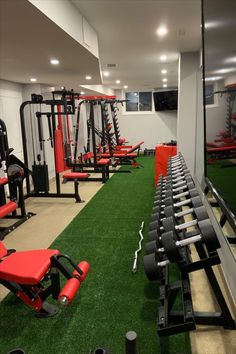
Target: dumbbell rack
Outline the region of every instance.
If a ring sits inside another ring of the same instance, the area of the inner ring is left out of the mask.
[[[217,250],[220,246],[219,243],[217,247],[207,245],[200,241],[197,242],[193,242],[192,246],[194,246],[198,256],[198,260],[193,260],[191,256],[191,251],[189,247],[181,247],[181,260],[176,262],[176,266],[178,267],[180,276],[179,280],[171,283],[169,278],[169,264],[164,266],[159,272],[158,278],[160,282],[159,293],[159,310],[157,322],[157,331],[160,336],[167,336],[196,329],[196,325],[221,326],[226,329],[236,329],[236,324],[234,319],[233,319],[212,267],[221,263]],[[194,311],[191,292],[191,284],[189,274],[199,270],[204,270],[207,277],[219,309],[219,312],[206,312]],[[192,239],[201,232],[198,229],[190,232],[181,231],[178,235],[180,242],[183,240]],[[178,297],[180,294],[182,301],[181,310],[176,310],[179,301]],[[184,165],[184,161],[180,153],[179,158]],[[184,222],[183,218],[180,218],[179,223]],[[167,259],[164,253],[164,261]],[[218,241],[216,234],[216,245]],[[184,177],[187,181],[186,173]],[[150,276],[153,277],[153,271]],[[188,179],[190,175],[188,171]],[[156,280],[154,278],[149,280]]]
[[[193,262],[187,251],[182,262],[178,263],[178,265],[180,272],[180,280],[171,284],[169,282],[169,271],[168,266],[165,266],[160,284],[160,304],[157,324],[158,330],[158,334],[161,336],[167,336],[196,329],[196,325],[208,325],[221,326],[227,329],[235,329],[235,322],[232,317],[212,268],[213,266],[221,263],[219,256],[217,251],[212,251],[208,255],[200,241],[199,243],[194,244],[200,260]],[[198,312],[194,311],[193,306],[191,292],[191,285],[189,277],[189,273],[203,269],[204,269],[214,295],[221,312]],[[181,294],[183,310],[173,310],[178,294]]]

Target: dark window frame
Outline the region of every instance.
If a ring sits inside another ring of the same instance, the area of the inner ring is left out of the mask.
[[[137,110],[133,110],[129,109],[127,111],[127,104],[126,102],[125,108],[125,112],[128,113],[149,113],[153,112],[153,92],[151,91],[126,91],[125,94],[125,99],[127,99],[127,94],[133,94],[133,95],[137,94]],[[150,108],[152,109],[144,110],[140,109],[140,104],[141,106],[140,99],[140,95],[142,95],[143,94],[150,94],[150,101],[152,101],[147,104],[152,107]]]

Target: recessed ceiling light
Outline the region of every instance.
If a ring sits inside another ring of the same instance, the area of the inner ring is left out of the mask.
[[[216,70],[213,72],[216,74],[223,74],[232,72],[236,70],[235,68],[226,68],[222,69]]]
[[[163,74],[166,74],[168,72],[166,71],[168,70],[165,69],[161,70],[162,75]]]
[[[59,60],[54,58],[55,59],[51,59],[50,62],[52,65],[58,65],[59,64]]]
[[[91,80],[92,78],[92,77],[88,75],[88,76],[85,77],[86,80]]]
[[[163,84],[163,88],[166,88],[167,86],[167,84]]]
[[[61,89],[64,90],[66,88],[63,86],[61,86]]]
[[[108,76],[110,75],[109,72],[105,71],[104,70],[103,75],[107,77]]]
[[[82,91],[82,92],[79,93],[82,95],[84,95],[86,93]]]
[[[166,27],[165,26],[161,26],[157,29],[156,33],[159,34],[157,35],[161,37],[166,35],[167,33],[168,32]]]
[[[160,58],[161,61],[165,61],[167,58],[167,56],[165,55],[161,55]]]
[[[54,91],[55,89],[55,87],[51,87],[51,91]]]
[[[234,57],[227,58],[223,61],[226,63],[236,63],[236,56]]]
[[[209,77],[205,78],[205,81],[214,81],[222,79],[222,77],[218,76],[214,76],[216,77]]]
[[[167,78],[163,78],[162,80],[163,82],[167,82]]]
[[[124,85],[124,89],[127,89],[129,87],[126,85]]]
[[[120,84],[121,81],[120,80],[116,80],[116,84]]]
[[[32,82],[36,82],[38,80],[35,78],[30,78],[31,83]]]

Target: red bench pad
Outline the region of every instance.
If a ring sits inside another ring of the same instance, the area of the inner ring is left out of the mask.
[[[57,250],[49,250],[38,250],[19,252],[13,253],[3,260],[0,264],[0,278],[8,281],[12,281],[17,283],[31,285],[35,285],[39,283],[48,271],[51,265],[50,257],[53,255],[58,255],[61,253]]]
[[[231,151],[235,151],[236,149],[236,145],[231,145],[233,146],[225,146],[214,148],[209,148],[208,147],[207,152],[211,153],[218,152]]]
[[[11,201],[6,204],[2,206],[0,206],[0,218],[2,218],[11,213],[17,209],[17,203],[16,203],[12,201]]]
[[[98,166],[99,165],[106,165],[110,163],[110,159],[108,158],[103,158],[97,161]]]
[[[133,152],[139,148],[140,148],[140,147],[144,142],[145,141],[141,141],[141,142],[135,145],[130,149],[129,148],[128,153],[132,153]]]
[[[116,153],[112,155],[115,157],[120,158],[125,157],[136,158],[137,156],[137,154],[135,153]]]
[[[75,172],[69,172],[64,174],[63,173],[63,178],[68,179],[86,179],[91,175],[87,173]]]

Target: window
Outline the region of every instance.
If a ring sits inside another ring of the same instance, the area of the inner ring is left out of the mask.
[[[152,111],[152,92],[126,92],[126,97],[125,97],[128,102],[126,102],[126,111],[129,112],[150,111],[148,112]]]
[[[214,84],[207,84],[209,85],[205,85],[205,103],[206,105],[210,105],[214,104]]]

